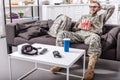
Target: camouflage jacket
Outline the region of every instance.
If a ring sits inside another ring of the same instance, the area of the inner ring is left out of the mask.
[[[81,16],[81,17],[79,21],[77,22],[76,23],[73,29],[76,31],[80,30],[82,30],[77,28],[80,23],[80,21],[81,20],[90,20],[91,21],[90,25],[90,29],[86,30],[88,29],[85,30],[89,31],[99,34],[103,33],[102,32],[103,25],[104,25],[106,21],[110,18],[111,15],[113,14],[115,7],[114,5],[105,5],[103,8],[104,11],[105,9],[105,12],[101,14],[98,15],[97,13],[95,14],[90,14]]]

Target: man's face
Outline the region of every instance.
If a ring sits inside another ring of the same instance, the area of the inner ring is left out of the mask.
[[[99,5],[96,3],[91,3],[89,7],[90,9],[90,13],[92,14],[97,13],[100,9]]]

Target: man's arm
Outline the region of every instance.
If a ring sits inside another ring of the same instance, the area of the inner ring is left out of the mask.
[[[113,5],[106,5],[102,7],[101,8],[101,9],[106,10],[103,14],[100,15],[103,17],[103,21],[106,22],[110,17],[113,13],[115,9],[115,6]]]
[[[73,31],[77,31],[78,29],[79,31],[78,26],[80,22],[80,20],[78,20],[75,24],[72,30]]]

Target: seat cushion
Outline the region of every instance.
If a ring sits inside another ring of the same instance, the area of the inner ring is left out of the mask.
[[[45,36],[37,37],[33,38],[28,41],[31,43],[38,43],[51,45],[55,45],[56,39],[48,35],[43,35]]]
[[[55,45],[55,43],[56,39],[48,35],[43,35],[45,36],[35,37],[28,40],[21,37],[16,37],[14,40],[14,45],[18,45],[24,43],[30,43],[28,44],[38,43],[51,45]]]
[[[83,44],[85,43],[81,43],[79,44],[70,44],[71,49],[72,48],[83,49],[88,50],[88,45]]]
[[[15,37],[14,40],[14,44],[12,45],[16,46],[20,44],[26,43],[30,43],[28,42],[30,41],[21,37]]]

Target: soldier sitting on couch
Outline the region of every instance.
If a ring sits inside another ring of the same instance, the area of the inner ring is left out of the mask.
[[[105,5],[103,8],[99,3],[99,2],[91,0],[90,0],[90,4],[89,9],[90,7],[90,13],[87,15],[82,16],[78,22],[76,24],[74,28],[75,30],[75,32],[63,31],[59,32],[57,36],[56,43],[57,46],[63,46],[63,42],[62,41],[64,37],[64,33],[66,33],[66,35],[70,38],[71,42],[72,43],[76,43],[83,42],[88,45],[89,45],[88,52],[87,51],[89,58],[88,67],[84,76],[84,80],[91,80],[94,76],[94,69],[97,59],[100,57],[101,53],[101,41],[100,34],[101,36],[103,26],[105,23],[110,17],[113,13],[115,8],[115,6],[111,5]],[[56,72],[61,70],[61,68],[57,66],[51,68],[51,71]],[[105,12],[101,14],[98,15],[97,12],[101,11],[99,10],[105,10]]]

